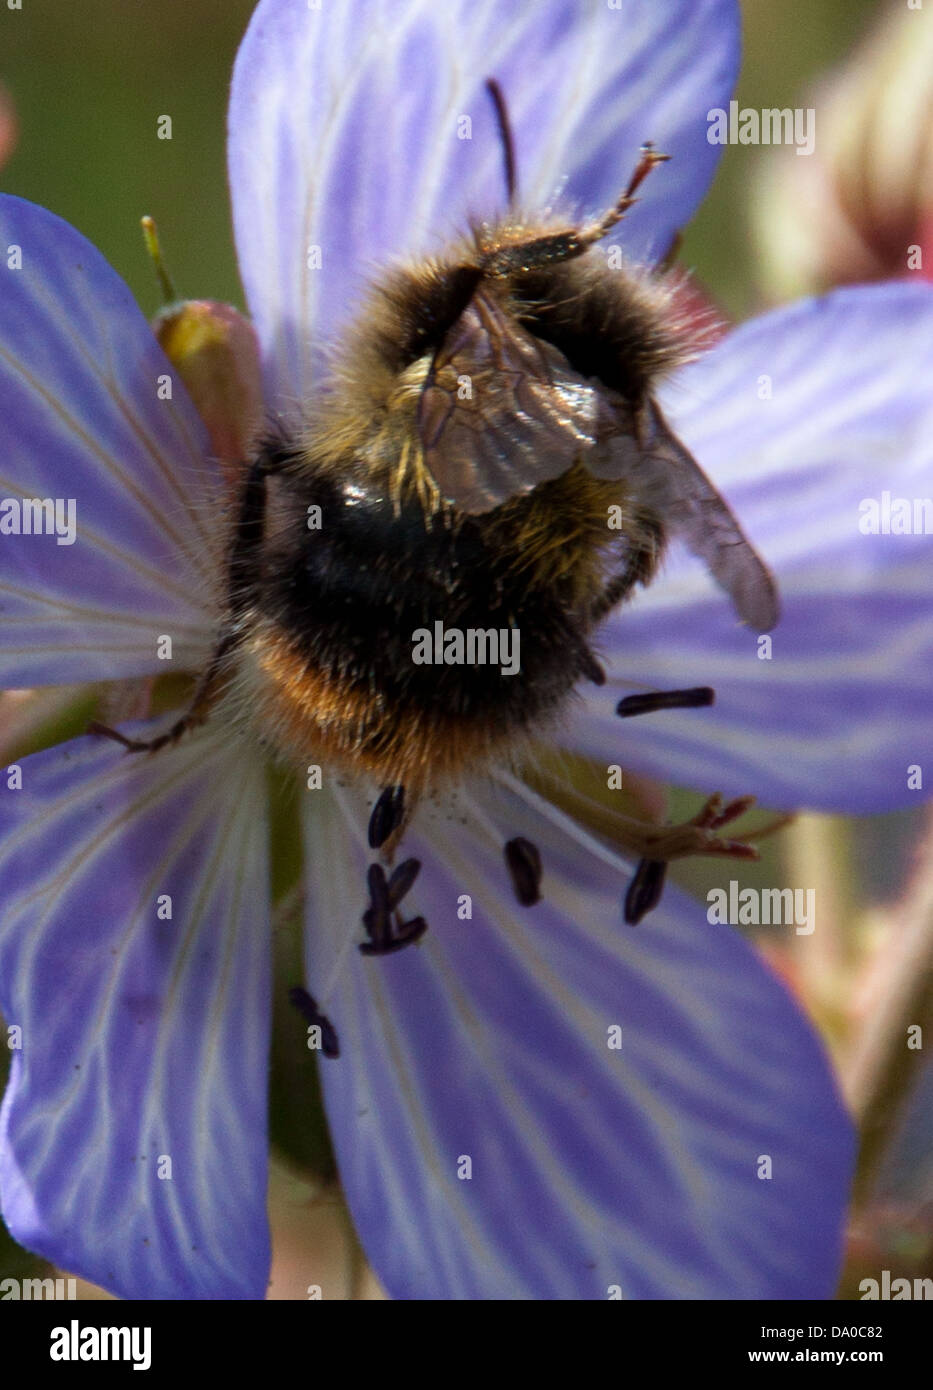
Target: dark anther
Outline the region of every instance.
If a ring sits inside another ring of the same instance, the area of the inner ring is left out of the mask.
[[[624,718],[667,709],[692,708],[708,707],[714,703],[715,693],[711,687],[698,687],[683,690],[666,692],[654,692],[629,696],[621,699],[616,708],[617,715]]]
[[[428,925],[425,918],[419,916],[401,924],[396,938],[392,945],[396,948],[412,944],[421,938],[427,930]]]
[[[639,863],[627,891],[624,906],[624,919],[628,924],[637,925],[645,915],[656,907],[660,900],[664,884],[667,866],[666,861],[642,859]]]
[[[383,955],[394,953],[415,942],[421,938],[427,930],[427,921],[422,917],[417,917],[409,921],[398,925],[396,935],[380,945],[373,941],[359,943],[358,949],[362,954],[370,956]]]
[[[291,1003],[297,1008],[308,1024],[321,1027],[321,1049],[328,1058],[336,1058],[340,1056],[339,1041],[336,1031],[329,1019],[321,1013],[315,1000],[303,987],[295,986],[290,989],[289,996]]]
[[[404,786],[391,786],[384,789],[375,803],[369,823],[368,832],[368,843],[371,848],[378,850],[401,824],[404,816]]]
[[[524,906],[532,906],[540,900],[540,887],[542,868],[540,853],[535,845],[525,838],[518,837],[507,842],[504,848],[505,861],[511,877],[514,891],[518,902]]]
[[[363,924],[370,939],[377,948],[383,947],[391,938],[390,907],[388,888],[384,871],[380,865],[374,863],[368,870],[367,879],[372,905],[363,913]]]
[[[421,864],[419,860],[411,858],[404,861],[396,867],[388,881],[387,888],[388,904],[390,909],[394,910],[411,888],[420,872]]]
[[[371,864],[367,872],[367,881],[373,908],[377,913],[388,912],[390,905],[388,889],[385,873],[381,865],[377,864]]]
[[[370,907],[364,912],[362,920],[369,940],[358,944],[358,948],[362,954],[371,956],[391,954],[420,939],[427,929],[427,922],[422,916],[403,923],[397,910],[398,905],[413,885],[421,868],[420,860],[411,858],[398,865],[387,881],[382,865],[372,864],[367,871],[367,880],[371,901]],[[395,919],[393,931],[392,913]]]

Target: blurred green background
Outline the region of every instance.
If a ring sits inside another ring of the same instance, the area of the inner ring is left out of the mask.
[[[232,242],[225,169],[225,120],[228,83],[237,46],[254,6],[251,0],[26,0],[21,11],[0,4],[0,79],[12,93],[19,116],[19,143],[0,175],[0,188],[45,205],[79,228],[101,250],[132,289],[145,313],[153,314],[161,301],[138,227],[143,213],[156,218],[169,267],[182,297],[216,298],[243,306]],[[846,57],[880,6],[876,0],[745,0],[745,59],[737,100],[755,108],[797,105],[813,79]],[[747,214],[756,163],[769,155],[766,149],[727,146],[713,190],[687,234],[681,259],[707,285],[715,301],[732,317],[744,318],[761,304]],[[856,898],[881,898],[899,883],[917,822],[912,813],[875,819],[855,828],[836,821],[832,833],[836,870],[847,875],[847,892]],[[730,876],[712,861],[680,867],[677,877],[699,895]],[[28,1273],[29,1258],[0,1232],[0,1276]],[[157,119],[165,113],[173,118],[173,139],[156,138]],[[696,796],[675,799],[674,814],[691,814]],[[294,1159],[308,1156],[286,1135],[279,1140]],[[761,881],[774,881],[773,849]],[[277,1108],[287,1113],[279,1075]]]
[[[0,176],[0,187],[43,204],[72,223],[100,248],[135,292],[143,309],[154,312],[159,300],[139,234],[139,218],[147,213],[155,216],[180,294],[242,302],[233,254],[225,176],[224,134],[227,87],[237,46],[253,8],[253,0],[27,0],[20,12],[0,5],[0,78],[10,86],[20,113],[19,147]],[[791,105],[812,76],[844,56],[878,6],[875,0],[745,0],[746,53],[738,100],[754,107]],[[755,305],[753,260],[747,232],[745,204],[753,162],[767,156],[767,150],[728,145],[712,194],[688,234],[683,258],[712,288],[721,305],[739,317]],[[173,116],[173,139],[156,139],[156,122],[161,113]]]

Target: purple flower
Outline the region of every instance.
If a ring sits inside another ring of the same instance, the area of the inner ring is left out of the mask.
[[[507,771],[468,781],[441,804],[422,804],[402,844],[423,866],[407,902],[431,924],[420,944],[384,959],[360,955],[373,786],[339,781],[325,771],[323,789],[302,792],[308,988],[339,1031],[341,1057],[321,1062],[326,1104],[347,1198],[367,1254],[392,1297],[822,1297],[834,1292],[853,1140],[819,1041],[784,989],[740,937],[675,890],[637,930],[622,925],[620,901],[633,867]],[[268,827],[264,750],[217,707],[202,728],[150,758],[90,736],[26,759],[0,790],[0,1007],[17,1038],[0,1132],[3,1215],[18,1240],[127,1297],[263,1297],[268,1274],[266,1094],[270,1005]],[[562,743],[669,781],[794,806],[868,812],[909,804],[908,770],[931,740],[929,537],[861,535],[858,502],[882,489],[912,497],[929,479],[933,408],[922,364],[933,359],[933,291],[894,284],[800,304],[739,329],[669,383],[662,404],[673,427],[725,493],[779,578],[785,608],[768,661],[697,562],[674,555],[664,577],[601,631],[610,682],[570,708]],[[261,0],[236,62],[230,117],[231,180],[240,267],[263,354],[266,411],[286,422],[313,408],[326,363],[372,270],[391,257],[435,250],[469,218],[504,211],[500,150],[484,79],[498,78],[514,122],[523,203],[593,214],[613,204],[646,137],[673,156],[610,239],[635,257],[655,257],[692,213],[714,171],[706,111],[727,105],[738,64],[738,17],[733,0],[487,2],[324,4]],[[5,498],[74,499],[77,537],[0,534],[1,677],[7,687],[159,675],[161,638],[172,637],[172,669],[203,670],[215,643],[224,590],[224,489],[201,421],[124,285],[84,238],[48,212],[9,196],[0,200],[0,248],[22,248],[0,272],[0,464]],[[714,684],[718,705],[622,725],[613,715],[619,689]],[[517,906],[501,847],[521,835],[541,850],[543,901]]]

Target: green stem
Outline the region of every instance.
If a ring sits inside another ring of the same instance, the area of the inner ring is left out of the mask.
[[[854,1192],[855,1206],[863,1206],[871,1196],[885,1152],[896,1135],[903,1110],[921,1074],[926,1057],[922,1048],[908,1048],[909,1030],[918,1024],[926,1038],[933,1038],[933,820],[931,816],[915,874],[904,899],[892,912],[886,951],[887,964],[864,1033],[843,1078],[847,1095],[861,1126],[861,1146]]]

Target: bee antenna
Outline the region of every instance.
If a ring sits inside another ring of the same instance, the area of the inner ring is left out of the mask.
[[[517,184],[516,158],[514,136],[504,95],[498,81],[493,78],[488,78],[485,85],[494,106],[503,152],[505,183],[510,204],[514,203]]]

